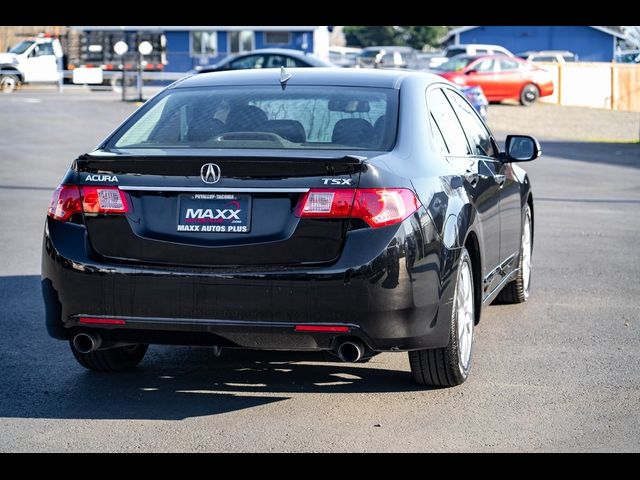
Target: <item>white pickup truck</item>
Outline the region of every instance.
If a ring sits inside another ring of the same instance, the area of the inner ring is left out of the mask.
[[[6,53],[0,53],[0,91],[7,93],[12,92],[23,83],[58,82],[62,73],[62,61],[63,53],[61,45],[58,39],[41,35],[40,36],[24,40],[17,44]]]

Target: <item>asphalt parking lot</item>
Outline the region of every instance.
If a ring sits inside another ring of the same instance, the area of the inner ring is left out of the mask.
[[[0,338],[0,451],[386,451],[640,451],[640,255],[637,248],[640,219],[640,143],[581,142],[585,137],[565,136],[542,118],[557,107],[490,107],[490,121],[502,139],[509,125],[520,130],[530,124],[543,145],[543,157],[527,166],[534,189],[536,223],[532,296],[525,305],[488,307],[478,328],[471,379],[458,388],[421,390],[412,383],[406,354],[383,354],[364,364],[340,364],[323,355],[227,351],[218,359],[209,348],[152,347],[137,371],[119,376],[89,373],[75,363],[67,345],[47,337],[40,291],[40,253],[43,222],[50,195],[72,159],[91,148],[136,108],[118,101],[114,93],[67,89],[62,95],[54,91],[25,91],[0,96],[0,307],[2,327]],[[581,109],[578,117],[594,131],[601,115],[623,128],[640,116]]]

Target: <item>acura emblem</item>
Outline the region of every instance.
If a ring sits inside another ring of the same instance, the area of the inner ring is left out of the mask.
[[[216,164],[212,163],[209,163],[202,165],[200,175],[201,173],[201,178],[204,183],[210,184],[217,183],[220,179],[221,175],[221,171],[220,167]]]

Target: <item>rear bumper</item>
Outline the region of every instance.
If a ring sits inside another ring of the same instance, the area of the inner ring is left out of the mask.
[[[553,95],[554,91],[554,86],[553,82],[549,80],[545,82],[540,85],[540,97],[543,97]]]
[[[445,249],[437,238],[429,222],[420,221],[418,213],[398,226],[353,231],[348,234],[340,259],[334,265],[262,270],[247,268],[180,268],[130,264],[106,263],[93,254],[84,226],[47,219],[45,228],[42,262],[42,285],[46,308],[48,334],[59,339],[67,339],[79,330],[97,329],[107,340],[149,343],[219,345],[231,347],[302,350],[330,349],[345,337],[361,339],[374,351],[405,350],[440,347],[448,342],[453,288],[451,270],[457,259],[457,251]],[[296,332],[295,325],[347,325],[349,332]],[[80,316],[123,319],[124,325],[87,325],[80,323]]]

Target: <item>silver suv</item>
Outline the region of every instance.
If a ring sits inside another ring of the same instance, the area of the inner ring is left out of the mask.
[[[356,68],[404,68],[413,69],[418,67],[418,61],[416,52],[412,47],[389,46],[366,47],[357,58]]]

